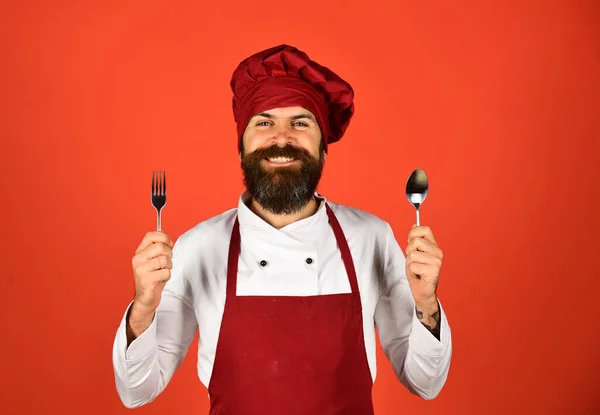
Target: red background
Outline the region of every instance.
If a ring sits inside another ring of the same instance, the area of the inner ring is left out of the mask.
[[[320,191],[333,200],[373,212],[391,223],[402,247],[415,216],[404,195],[405,180],[414,168],[422,167],[430,174],[431,191],[422,209],[423,223],[431,226],[445,254],[439,293],[453,330],[454,352],[448,382],[437,400],[427,402],[411,395],[396,381],[382,352],[373,395],[377,414],[417,413],[422,414],[505,413],[588,414],[599,410],[598,235],[599,146],[600,8],[596,1],[415,2],[411,1],[193,2],[103,1],[4,2],[0,10],[0,136],[2,140],[2,256],[0,318],[0,414],[125,414],[114,387],[111,351],[115,331],[133,292],[131,258],[143,234],[156,226],[149,196],[152,169],[168,171],[169,199],[163,218],[164,230],[175,238],[200,221],[234,206],[242,189],[228,81],[236,64],[251,53],[281,43],[293,44],[349,81],[356,90],[356,114],[344,139],[332,146]],[[196,377],[195,341],[182,367],[159,399],[135,413],[207,414],[207,392]]]

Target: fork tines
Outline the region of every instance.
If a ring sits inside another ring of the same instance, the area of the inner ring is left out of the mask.
[[[152,182],[152,196],[166,196],[166,171],[153,171]]]
[[[157,212],[157,228],[160,232],[161,228],[161,209],[165,206],[166,202],[166,171],[153,171],[152,177],[151,198],[152,205],[153,205]]]

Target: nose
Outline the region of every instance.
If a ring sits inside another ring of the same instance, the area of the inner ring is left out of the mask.
[[[288,144],[292,143],[293,139],[292,128],[283,124],[277,126],[275,133],[273,137],[273,143],[280,147],[284,147]]]

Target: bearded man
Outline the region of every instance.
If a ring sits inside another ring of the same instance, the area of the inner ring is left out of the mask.
[[[373,415],[372,388],[376,373],[376,334],[402,386],[425,399],[434,399],[445,384],[451,360],[451,330],[436,293],[443,255],[429,226],[414,226],[408,233],[408,248],[403,252],[387,222],[367,212],[327,200],[317,189],[330,146],[342,138],[354,113],[353,90],[350,84],[294,47],[283,44],[257,53],[242,61],[232,75],[231,84],[239,154],[246,188],[236,207],[193,226],[174,243],[164,231],[150,231],[143,238],[132,260],[136,295],[126,309],[114,341],[113,362],[117,390],[124,405],[132,409],[153,401],[165,388],[182,361],[195,334],[199,331],[198,376],[209,392],[211,414],[320,414]]]

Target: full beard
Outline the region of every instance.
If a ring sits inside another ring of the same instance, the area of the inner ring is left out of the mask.
[[[309,203],[315,192],[321,177],[324,164],[323,149],[320,150],[320,157],[316,158],[307,151],[293,146],[279,147],[275,145],[270,147],[256,150],[251,153],[242,155],[241,165],[244,175],[244,183],[248,192],[265,210],[274,214],[292,214],[298,212]],[[293,166],[265,166],[264,160],[270,157],[288,157],[298,161]]]

